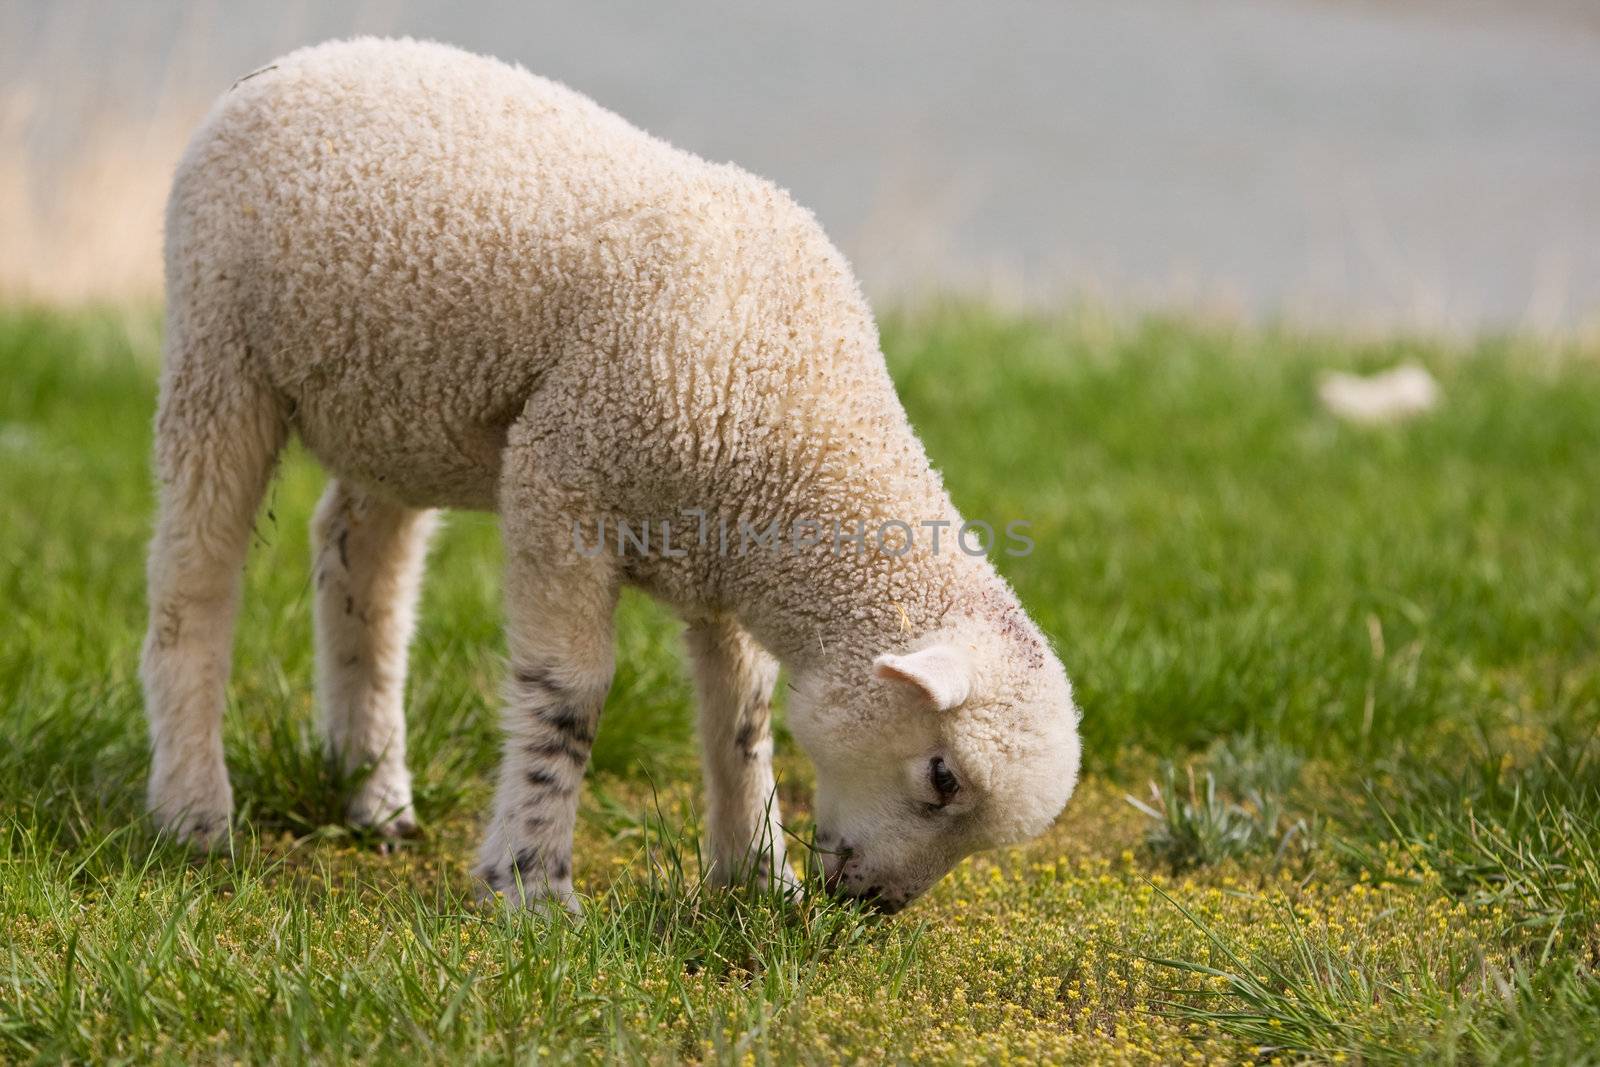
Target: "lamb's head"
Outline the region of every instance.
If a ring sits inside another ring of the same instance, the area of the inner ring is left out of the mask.
[[[1042,833],[1062,810],[1076,783],[1080,757],[1076,710],[1065,670],[1032,627],[968,625],[942,628],[899,651],[887,651],[859,670],[860,677],[800,685],[790,713],[791,729],[817,767],[816,840],[828,886],[841,893],[869,899],[892,912],[922,893],[966,855],[985,848],[1020,842]]]

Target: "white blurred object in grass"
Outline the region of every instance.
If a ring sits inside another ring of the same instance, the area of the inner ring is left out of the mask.
[[[1426,413],[1438,405],[1441,395],[1437,382],[1425,368],[1415,363],[1408,363],[1368,376],[1326,371],[1319,381],[1318,392],[1323,405],[1335,416],[1350,422],[1372,424],[1399,422]]]

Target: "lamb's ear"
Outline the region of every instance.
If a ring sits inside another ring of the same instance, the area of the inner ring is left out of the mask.
[[[874,677],[899,681],[913,686],[939,710],[950,710],[963,703],[970,693],[970,672],[966,658],[959,650],[949,644],[939,644],[905,655],[882,654],[873,661]]]

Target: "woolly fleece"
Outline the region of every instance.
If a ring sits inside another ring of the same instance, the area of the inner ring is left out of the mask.
[[[575,797],[611,669],[610,612],[619,583],[643,587],[686,617],[697,667],[716,853],[729,878],[754,836],[774,837],[767,717],[775,656],[793,672],[795,732],[819,766],[819,792],[855,800],[817,805],[822,839],[848,838],[828,873],[835,883],[898,907],[969,849],[1038,833],[1064,805],[1077,773],[1076,713],[1061,665],[987,560],[950,549],[958,516],[893,393],[870,313],[850,269],[811,215],[772,183],[672,148],[562,85],[439,44],[365,39],[305,48],[239,80],[211,109],[181,161],[170,200],[167,232],[168,342],[156,443],[163,507],[151,556],[151,631],[143,664],[154,749],[150,805],[165,825],[202,843],[215,842],[231,810],[218,726],[241,559],[275,453],[294,431],[336,478],[317,520],[319,680],[327,736],[346,761],[384,767],[355,817],[402,833],[411,823],[401,698],[412,611],[432,508],[497,509],[507,541],[507,755],[481,868],[492,887],[570,901],[570,830]],[[951,522],[941,553],[833,550],[724,552],[681,536],[685,509],[787,530],[795,520]],[[908,676],[873,677],[874,658],[934,646],[961,650],[963,706],[939,711]],[[966,813],[944,830],[912,829],[919,775],[940,751],[964,774]],[[581,555],[572,534],[618,520],[674,523],[673,553]],[[783,868],[780,832],[761,869]]]

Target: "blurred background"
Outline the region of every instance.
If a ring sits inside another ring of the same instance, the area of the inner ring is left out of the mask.
[[[159,210],[184,137],[210,101],[240,76],[299,44],[358,33],[431,37],[514,61],[574,86],[643,127],[714,160],[733,160],[786,186],[818,215],[881,302],[955,291],[1024,304],[1084,299],[1117,308],[1195,311],[1338,328],[1571,331],[1592,328],[1600,311],[1600,5],[1588,0],[1104,0],[1079,3],[814,0],[804,6],[724,2],[644,3],[204,3],[5,0],[0,7],[0,292],[54,300],[119,299],[159,292]]]

